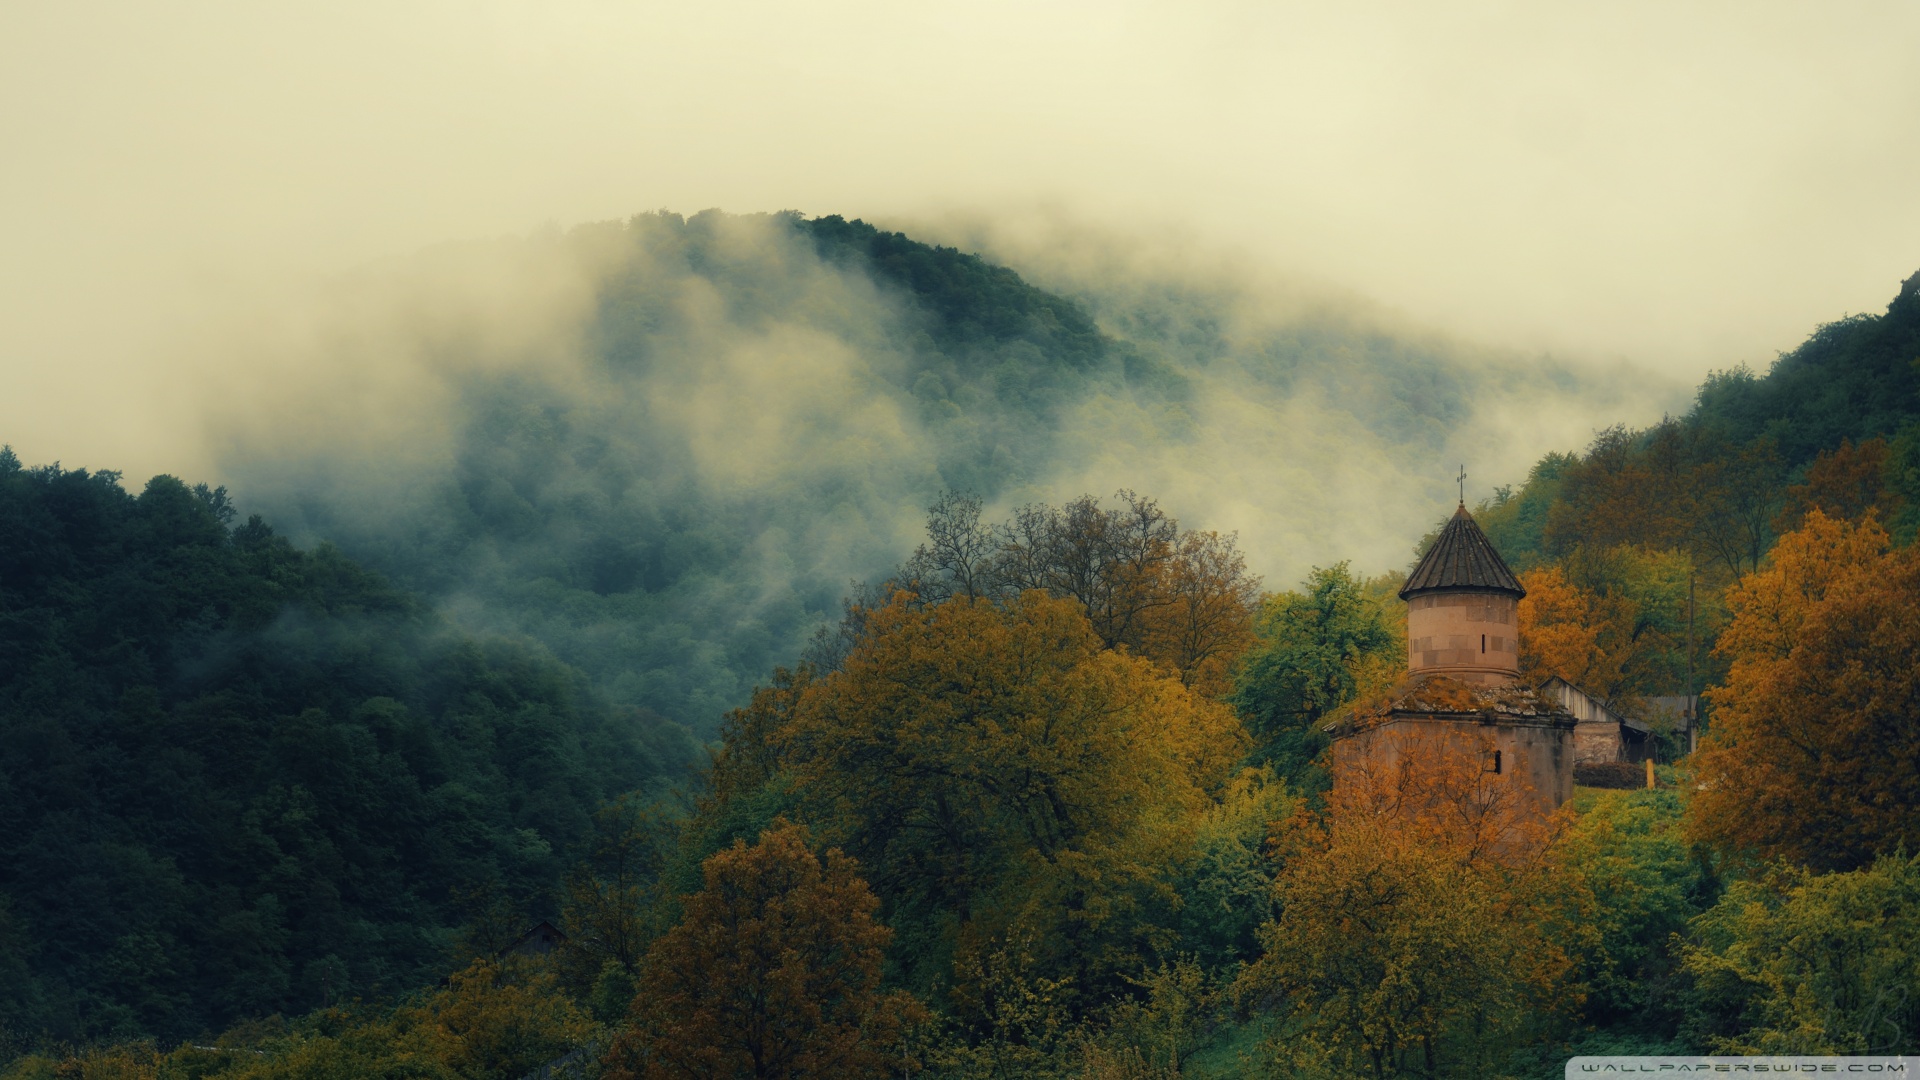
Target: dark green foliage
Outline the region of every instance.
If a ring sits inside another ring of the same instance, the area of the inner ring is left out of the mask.
[[[1636,694],[1680,694],[1717,679],[1725,666],[1712,647],[1725,614],[1717,600],[1723,588],[1760,565],[1780,530],[1796,525],[1811,473],[1833,469],[1833,455],[1847,441],[1886,437],[1886,457],[1877,488],[1869,476],[1856,496],[1872,501],[1901,543],[1920,532],[1920,310],[1920,275],[1914,276],[1881,316],[1857,316],[1824,326],[1760,378],[1745,369],[1713,374],[1702,384],[1694,411],[1638,430],[1617,426],[1601,431],[1584,453],[1552,453],[1539,460],[1520,489],[1502,488],[1476,508],[1476,518],[1510,564],[1521,571],[1549,562],[1559,562],[1574,582],[1598,594],[1627,593],[1642,616],[1630,628],[1635,641],[1660,642],[1627,689]],[[1689,664],[1688,581],[1699,587]]]
[[[1256,754],[1299,791],[1325,791],[1331,781],[1318,760],[1329,741],[1320,724],[1333,712],[1368,691],[1389,686],[1405,666],[1403,620],[1396,620],[1386,607],[1385,582],[1367,583],[1353,576],[1345,562],[1312,571],[1302,589],[1268,596],[1254,625],[1257,641],[1241,660],[1230,699],[1259,743]]]
[[[1920,418],[1907,424],[1889,440],[1889,455],[1884,467],[1883,480],[1887,490],[1900,504],[1888,524],[1897,542],[1910,543],[1920,531]]]
[[[1031,287],[1014,271],[950,247],[930,246],[899,233],[882,231],[858,219],[850,222],[837,215],[808,220],[793,216],[794,226],[813,239],[823,259],[852,267],[904,292],[914,300],[915,324],[923,327],[942,352],[972,366],[990,361],[994,349],[1024,341],[1052,362],[1083,370],[1104,359],[1110,346],[1087,313],[1071,300]]]
[[[341,997],[411,989],[437,976],[463,914],[455,898],[485,885],[525,897],[550,890],[601,797],[680,775],[692,753],[683,732],[599,704],[575,673],[533,649],[451,635],[416,601],[326,546],[302,553],[256,517],[235,528],[225,493],[157,476],[134,498],[112,473],[24,467],[0,451],[0,988],[0,1019],[12,1037],[189,1036],[240,1016],[304,1010]]]
[[[1893,433],[1920,414],[1920,291],[1911,279],[1882,315],[1856,315],[1822,326],[1794,351],[1781,356],[1762,379],[1743,369],[1715,374],[1700,388],[1697,405],[1689,420],[1739,444],[1770,435],[1789,464],[1801,464],[1846,438],[1857,441]]]
[[[1168,921],[1178,934],[1178,947],[1169,951],[1191,956],[1209,971],[1222,971],[1258,958],[1258,928],[1278,914],[1274,878],[1282,864],[1267,851],[1272,836],[1299,806],[1296,794],[1277,781],[1272,769],[1248,770],[1231,784],[1220,801],[1196,825],[1192,854],[1176,868],[1172,891],[1180,898],[1180,910]]]
[[[1719,563],[1718,572],[1731,577],[1751,569],[1772,541],[1786,486],[1821,452],[1835,450],[1844,440],[1889,439],[1886,487],[1907,504],[1897,528],[1910,534],[1920,522],[1912,508],[1920,490],[1920,367],[1920,275],[1915,275],[1880,316],[1857,315],[1821,327],[1794,351],[1781,356],[1763,378],[1744,368],[1713,374],[1701,385],[1693,412],[1637,431],[1618,426],[1601,432],[1584,454],[1550,454],[1537,464],[1520,490],[1504,489],[1476,510],[1482,526],[1517,570],[1585,546],[1631,545],[1687,550],[1703,571]]]
[[[1550,560],[1546,535],[1550,508],[1560,496],[1563,473],[1577,461],[1576,454],[1550,453],[1534,464],[1518,492],[1511,486],[1497,487],[1494,498],[1480,503],[1474,510],[1475,520],[1503,558],[1516,573],[1523,572]],[[1438,535],[1439,526],[1420,544],[1421,555]]]

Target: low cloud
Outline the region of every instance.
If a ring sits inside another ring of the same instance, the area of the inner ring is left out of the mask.
[[[1598,429],[1617,423],[1644,424],[1687,407],[1693,388],[1677,378],[1621,362],[1523,353],[1443,335],[1364,297],[1318,282],[1295,278],[1175,232],[1129,236],[1089,226],[1055,209],[1024,214],[936,219],[923,229],[995,255],[1038,283],[1079,299],[1181,385],[1179,394],[1155,405],[1135,394],[1095,393],[1071,412],[1051,470],[1034,492],[1047,498],[1126,487],[1152,493],[1191,526],[1239,532],[1251,565],[1274,587],[1289,587],[1314,566],[1349,558],[1366,571],[1403,568],[1414,542],[1455,505],[1457,470],[1465,466],[1469,504],[1487,498],[1498,485],[1517,483],[1545,452],[1583,449]]]
[[[774,664],[793,662],[811,629],[834,616],[848,580],[880,577],[918,542],[923,507],[949,486],[978,489],[1001,515],[1024,503],[1129,489],[1156,497],[1189,527],[1237,532],[1252,567],[1277,588],[1339,558],[1373,571],[1403,565],[1412,542],[1450,506],[1454,469],[1466,462],[1473,498],[1518,477],[1543,450],[1576,448],[1607,422],[1650,419],[1684,399],[1684,389],[1637,372],[1594,368],[1473,346],[1422,330],[1356,297],[1298,284],[1178,239],[1131,237],[1063,222],[914,226],[973,246],[1085,306],[1111,340],[1101,361],[1076,368],[1030,343],[935,345],[925,310],[855,261],[828,258],[786,217],[657,215],[516,239],[447,246],[359,271],[293,302],[266,306],[197,341],[220,478],[302,543],[327,539],[431,595],[466,629],[535,639],[592,674],[611,695],[704,729]]]

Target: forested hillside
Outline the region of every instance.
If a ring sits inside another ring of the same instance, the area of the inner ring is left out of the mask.
[[[581,225],[563,235],[432,252],[343,287],[351,302],[302,372],[340,371],[283,404],[253,401],[222,467],[239,499],[304,544],[324,540],[428,598],[463,629],[530,637],[584,672],[611,701],[651,709],[705,735],[771,665],[793,663],[816,628],[835,620],[849,579],[879,580],[916,544],[921,509],[952,489],[1007,507],[1129,487],[1201,509],[1256,507],[1275,527],[1261,559],[1306,569],[1302,545],[1325,543],[1311,516],[1367,512],[1418,521],[1417,492],[1439,483],[1410,464],[1487,446],[1483,419],[1577,392],[1604,400],[1616,383],[1545,359],[1494,356],[1334,310],[1276,324],[1239,311],[1243,299],[1164,282],[1073,297],[1036,288],[1010,268],[854,220],[708,212]],[[515,284],[463,301],[479,266]],[[289,435],[318,409],[327,422],[309,441]],[[390,398],[362,399],[380,379],[394,379]],[[369,418],[396,411],[395,433]],[[547,309],[526,297],[565,293]]]
[[[1908,278],[1883,315],[1859,314],[1822,326],[1795,350],[1780,357],[1761,378],[1742,368],[1712,377],[1702,386],[1690,422],[1741,445],[1765,436],[1774,439],[1785,462],[1797,467],[1846,440],[1856,442],[1892,436],[1920,416],[1920,370],[1915,367],[1915,344],[1920,341],[1920,274]]]
[[[682,730],[646,714],[603,704],[580,676],[535,648],[472,640],[450,630],[420,601],[327,547],[298,551],[257,517],[236,525],[226,493],[157,476],[134,496],[113,473],[27,467],[0,448],[0,897],[0,1020],[11,1038],[185,1037],[242,1017],[307,1010],[337,999],[402,991],[437,979],[463,926],[495,897],[550,897],[604,798],[679,781],[696,750]]]
[[[646,216],[540,240],[585,282],[555,352],[492,354],[461,310],[422,345],[441,396],[404,401],[399,440],[338,450],[254,441],[240,499],[286,512],[298,544],[218,490],[157,476],[135,496],[111,473],[0,463],[0,1011],[10,1080],[98,1077],[245,1079],[640,1077],[1550,1077],[1570,1053],[1911,1051],[1920,1032],[1920,461],[1920,294],[1911,281],[1884,314],[1829,325],[1763,375],[1714,376],[1688,414],[1550,455],[1475,511],[1528,589],[1518,608],[1523,680],[1560,676],[1651,727],[1657,789],[1584,787],[1549,821],[1530,814],[1476,754],[1439,750],[1333,780],[1328,729],[1406,687],[1401,570],[1337,559],[1263,588],[1238,537],[1177,516],[1150,490],[1047,499],[1037,475],[1099,443],[1196,454],[1222,397],[1274,419],[1385,411],[1395,448],[1451,451],[1497,392],[1449,358],[1329,323],[1253,333],[1174,295],[1125,313],[1032,288],[1006,268],[841,219]],[[1699,690],[1706,699],[1699,748],[1650,700]],[[512,947],[535,917],[558,926],[551,950]]]
[[[1641,697],[1696,691],[1726,674],[1726,659],[1712,647],[1731,614],[1723,601],[1728,590],[1762,565],[1779,536],[1798,527],[1810,510],[1841,521],[1871,515],[1904,543],[1920,529],[1920,274],[1909,279],[1881,315],[1858,315],[1824,326],[1760,376],[1744,369],[1713,375],[1701,386],[1693,410],[1644,429],[1605,429],[1584,452],[1548,454],[1517,486],[1505,487],[1475,509],[1479,522],[1535,593],[1531,608],[1567,649],[1550,664],[1604,698],[1631,704]],[[1688,653],[1690,595],[1693,603],[1692,652]]]
[[[565,939],[549,954],[486,950],[436,988],[243,1023],[186,1044],[132,1042],[20,1056],[8,1080],[104,1075],[270,1080],[395,1075],[516,1080],[549,1066],[582,1078],[880,1076],[1081,1078],[1276,1076],[1550,1077],[1571,1053],[1825,1053],[1911,1050],[1920,972],[1919,835],[1920,734],[1909,711],[1920,677],[1875,649],[1920,645],[1920,613],[1905,599],[1920,582],[1920,547],[1892,548],[1874,526],[1812,515],[1729,594],[1732,677],[1712,692],[1730,738],[1659,772],[1660,790],[1584,790],[1551,821],[1520,810],[1473,752],[1437,752],[1319,784],[1298,717],[1336,715],[1395,677],[1389,582],[1360,583],[1341,566],[1255,606],[1229,543],[1187,531],[1138,497],[1117,507],[1088,500],[992,522],[963,499],[944,503],[887,600],[850,606],[840,634],[799,670],[778,670],[728,722],[693,805],[625,797],[595,815],[592,843],[563,883]],[[1793,723],[1810,709],[1830,732],[1809,755]],[[1864,660],[1881,673],[1866,694],[1848,680]],[[1781,633],[1794,639],[1797,664],[1780,664]]]

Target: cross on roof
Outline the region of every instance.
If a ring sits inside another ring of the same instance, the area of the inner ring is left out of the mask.
[[[1459,497],[1460,505],[1464,507],[1464,482],[1466,475],[1463,463],[1460,468],[1460,472],[1457,478],[1460,486],[1459,490],[1460,494]]]

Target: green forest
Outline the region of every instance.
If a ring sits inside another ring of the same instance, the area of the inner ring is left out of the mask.
[[[1653,786],[1592,775],[1548,823],[1513,821],[1446,761],[1415,777],[1475,812],[1431,815],[1403,791],[1333,780],[1328,727],[1391,691],[1406,673],[1404,569],[1337,562],[1279,589],[1250,575],[1240,539],[1176,519],[1150,490],[1026,500],[1069,409],[1099,398],[1177,428],[1195,371],[1235,361],[1197,306],[1162,321],[1042,289],[982,258],[838,218],[658,215],[577,230],[558,240],[604,265],[581,342],[592,395],[512,369],[460,375],[451,452],[416,470],[367,471],[291,451],[232,470],[233,489],[26,463],[0,449],[0,1018],[4,1080],[667,1077],[1551,1077],[1571,1053],[1868,1053],[1920,1048],[1920,274],[1880,313],[1830,323],[1766,369],[1715,373],[1685,414],[1550,455],[1470,509],[1528,590],[1519,610],[1523,680],[1559,677],[1653,728]],[[835,386],[913,418],[927,443],[911,461],[803,434],[771,478],[680,435],[734,334],[765,349],[793,340],[860,344]],[[1440,348],[1318,324],[1264,338],[1265,380],[1351,364],[1352,409],[1379,411],[1407,448],[1442,448],[1476,388]],[[1652,702],[1703,693],[1698,746]]]

